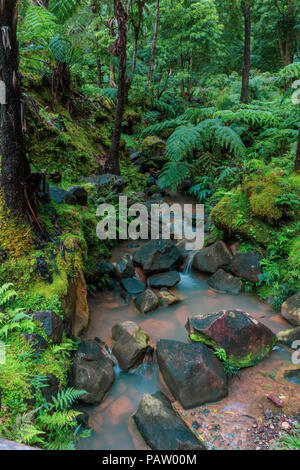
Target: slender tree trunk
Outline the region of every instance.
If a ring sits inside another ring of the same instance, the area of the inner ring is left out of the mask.
[[[115,75],[115,69],[112,58],[111,57],[110,66],[110,73],[109,84],[111,88],[116,88]]]
[[[102,82],[102,72],[101,61],[99,57],[98,56],[96,60],[97,68],[97,84],[98,88],[102,88],[103,83]]]
[[[30,174],[30,168],[26,157],[24,137],[22,129],[22,118],[21,103],[20,80],[18,69],[19,63],[19,53],[16,33],[18,9],[17,8],[17,0],[1,0],[0,5],[0,79],[5,83],[6,93],[6,104],[1,104],[1,126],[2,130],[1,147],[1,185],[3,189],[6,206],[11,210],[19,214],[25,214],[27,211],[27,199],[30,195],[27,192],[27,185]]]
[[[250,50],[251,28],[250,5],[245,1],[243,3],[243,11],[245,28],[244,49],[244,66],[242,76],[242,84],[241,97],[240,99],[241,103],[248,103],[248,91],[249,85],[250,63]]]
[[[132,64],[131,68],[132,72],[134,72],[136,67],[137,54],[138,46],[138,41],[139,31],[136,31],[135,29],[134,36],[133,53],[132,60]]]
[[[127,24],[128,16],[122,0],[114,0],[114,8],[115,18],[117,19],[118,27],[118,36],[112,48],[112,52],[119,57],[119,70],[118,83],[117,102],[114,127],[111,146],[105,165],[105,171],[111,173],[119,175],[120,174],[119,159],[119,148],[121,135],[124,106],[126,87],[126,64]]]
[[[147,0],[138,0],[138,14],[137,21],[135,24],[133,17],[132,18],[134,33],[134,37],[133,54],[131,70],[134,72],[136,67],[137,53],[138,47],[138,43],[141,25],[142,23],[142,19],[143,11],[146,1]]]
[[[294,171],[300,171],[300,129],[299,127],[298,138],[298,142],[296,154],[296,158],[294,167]]]
[[[285,57],[282,40],[281,34],[279,21],[278,20],[276,27],[278,43],[280,54],[280,55],[282,66],[283,68],[285,65]]]
[[[157,40],[158,34],[159,14],[160,4],[160,0],[156,0],[156,10],[154,27],[154,31],[152,45],[152,49],[150,59],[149,69],[148,80],[148,84],[149,86],[152,82],[153,75],[154,71],[155,59]]]

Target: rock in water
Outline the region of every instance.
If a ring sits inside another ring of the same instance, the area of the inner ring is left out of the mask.
[[[138,429],[145,441],[151,449],[156,450],[206,450],[205,445],[196,438],[195,434],[191,431],[180,417],[174,410],[169,400],[159,391],[152,395],[148,394],[144,394],[137,410],[133,417]]]
[[[156,294],[150,289],[146,289],[145,291],[137,296],[134,302],[135,305],[140,312],[144,314],[148,313],[158,308],[159,304],[159,300]]]
[[[87,393],[81,396],[80,400],[89,404],[100,403],[112,385],[115,377],[112,361],[105,356],[101,349],[101,346],[92,340],[88,340],[81,343],[75,354],[73,364],[71,376],[71,383],[77,390],[85,390]]]
[[[218,269],[227,266],[230,262],[231,258],[231,254],[226,244],[221,241],[215,243],[198,251],[194,257],[193,262],[193,267],[198,270],[201,271],[213,273]]]
[[[180,251],[171,240],[151,240],[135,252],[133,259],[134,264],[140,266],[147,275],[155,274],[175,269],[179,267],[182,259],[182,256]]]
[[[230,271],[235,275],[243,278],[251,282],[255,283],[259,281],[259,274],[261,274],[260,259],[258,252],[252,251],[254,252],[242,253],[237,253],[233,258],[230,265]]]
[[[237,310],[225,310],[215,313],[210,313],[189,318],[186,327],[192,340],[201,342],[209,345],[213,347],[223,348],[226,352],[229,360],[232,366],[241,368],[255,365],[268,355],[272,350],[277,341],[276,337],[271,330],[245,312]]]
[[[164,288],[160,290],[158,295],[162,303],[163,304],[167,304],[168,306],[176,304],[183,300],[183,298],[178,295],[177,295],[165,288]]]
[[[173,287],[180,282],[180,274],[176,271],[171,271],[167,272],[154,275],[149,278],[149,283],[151,287],[156,288],[169,287]]]
[[[130,278],[134,276],[135,272],[132,260],[129,255],[126,255],[119,259],[116,266],[116,271],[119,278]]]
[[[220,268],[207,280],[208,285],[214,289],[221,292],[226,292],[236,294],[240,293],[242,289],[242,281],[236,277],[233,276],[229,273]]]
[[[281,331],[277,334],[278,341],[290,347],[294,341],[300,341],[300,326],[290,329]]]
[[[228,394],[227,383],[227,378],[221,363],[208,347],[202,344],[186,344],[181,342],[170,340],[159,340],[157,343],[157,360],[165,381],[174,396],[182,405],[186,410],[209,402],[213,402],[222,399]]]
[[[145,290],[146,286],[146,284],[134,278],[123,278],[125,279],[121,279],[121,284],[124,289],[131,295],[137,295],[141,293]]]
[[[137,366],[142,363],[149,345],[149,337],[147,333],[141,329],[138,325],[130,321],[112,326],[112,337],[116,342],[113,347],[112,352],[118,361],[120,368],[125,371]]]
[[[300,326],[300,292],[299,292],[294,295],[290,297],[282,304],[281,309],[281,316],[287,320],[291,324],[296,326]]]

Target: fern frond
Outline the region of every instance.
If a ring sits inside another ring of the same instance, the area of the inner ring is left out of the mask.
[[[50,0],[49,9],[49,11],[55,15],[61,23],[65,23],[68,19],[72,17],[81,3],[81,0]]]
[[[69,407],[82,395],[86,393],[86,391],[82,390],[77,390],[72,387],[70,387],[58,393],[56,397],[52,397],[53,403],[56,410],[63,410],[68,407]]]
[[[218,125],[215,129],[215,138],[217,142],[220,146],[228,149],[237,157],[242,157],[245,155],[246,149],[240,137],[234,130],[226,126],[218,127]]]
[[[200,141],[200,135],[198,131],[197,127],[190,125],[185,125],[177,128],[168,139],[166,145],[166,156],[170,158],[170,160],[179,161],[184,157],[191,153],[196,148]]]
[[[167,187],[171,189],[171,191],[176,190],[178,186],[182,183],[189,173],[189,167],[186,161],[170,161],[165,164],[163,168],[160,176],[158,182],[159,187],[163,189]]]

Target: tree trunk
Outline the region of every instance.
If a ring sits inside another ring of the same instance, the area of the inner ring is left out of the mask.
[[[103,83],[102,82],[102,73],[101,62],[99,57],[98,56],[96,60],[97,66],[97,84],[98,88],[102,88]]]
[[[113,61],[111,58],[110,65],[110,75],[109,82],[110,88],[116,88],[115,75],[115,68],[113,62]]]
[[[111,147],[105,163],[105,171],[111,173],[119,175],[120,173],[119,158],[119,150],[122,127],[122,123],[126,88],[126,64],[127,24],[128,16],[123,4],[122,0],[114,0],[114,8],[115,18],[117,19],[118,27],[118,36],[111,50],[115,55],[119,56],[119,70],[118,83],[117,102],[113,134]]]
[[[16,32],[18,11],[17,10],[17,0],[5,0],[0,2],[0,26],[1,30],[0,35],[0,79],[5,83],[6,91],[6,104],[1,104],[1,118],[2,140],[1,152],[2,156],[1,163],[1,185],[3,189],[6,206],[11,210],[19,214],[25,214],[27,211],[27,185],[30,174],[30,168],[26,157],[24,137],[22,127],[21,95],[20,88],[20,81],[18,69],[19,63],[19,53]]]
[[[299,127],[298,138],[298,142],[296,154],[296,158],[294,167],[294,171],[300,171],[300,129]]]
[[[156,48],[158,33],[159,16],[160,0],[156,0],[156,11],[154,27],[154,32],[152,44],[152,49],[150,59],[149,69],[148,80],[148,85],[152,84],[152,79],[153,77],[155,60]]]
[[[245,1],[243,3],[243,10],[245,30],[244,47],[244,66],[242,76],[242,86],[240,102],[245,104],[248,103],[248,89],[249,85],[250,63],[250,50],[251,28],[250,5]]]
[[[136,67],[137,53],[138,47],[138,43],[141,25],[142,23],[142,19],[143,11],[146,1],[147,0],[138,0],[138,13],[137,22],[135,23],[134,19],[132,16],[132,20],[134,32],[134,39],[133,52],[132,65],[131,69],[133,73],[134,72]]]
[[[71,76],[69,66],[66,62],[57,62],[54,69],[52,76],[52,102],[54,103],[57,99],[59,97],[63,106],[70,110],[71,86]]]
[[[278,20],[276,27],[278,43],[280,54],[280,55],[282,66],[283,68],[285,65],[285,57],[282,40],[281,36],[280,25],[279,21]]]

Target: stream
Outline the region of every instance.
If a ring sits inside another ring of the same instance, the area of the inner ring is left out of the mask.
[[[130,320],[136,323],[147,332],[153,345],[160,339],[171,339],[187,342],[188,338],[185,326],[188,316],[211,312],[217,312],[223,309],[242,309],[263,323],[276,333],[289,327],[288,323],[267,304],[251,293],[231,294],[218,293],[209,287],[207,283],[208,275],[193,270],[191,266],[193,253],[191,253],[187,264],[181,275],[181,281],[173,291],[184,299],[178,304],[167,307],[161,307],[145,316],[139,313],[131,300],[128,304],[120,295],[120,289],[99,292],[88,300],[92,318],[84,339],[100,338],[112,347],[111,330],[115,324]],[[200,437],[204,438],[209,448],[232,449],[249,449],[247,429],[255,419],[260,419],[263,408],[270,405],[266,397],[268,390],[288,397],[289,412],[293,412],[298,408],[299,396],[299,387],[283,378],[284,370],[292,366],[290,351],[277,345],[270,356],[257,366],[242,370],[240,374],[229,380],[229,396],[218,403],[203,405],[195,410],[184,411],[176,401],[175,407],[191,428],[197,415],[202,431]],[[94,450],[122,450],[145,449],[145,445],[137,435],[129,418],[135,412],[144,393],[152,394],[158,390],[164,391],[171,398],[155,363],[145,363],[126,374],[115,365],[115,382],[102,403],[95,406],[82,405],[80,409],[89,412],[89,426],[94,430],[90,438],[80,440],[79,449]],[[145,241],[126,241],[114,249],[111,261],[115,262],[125,254],[133,254]]]

